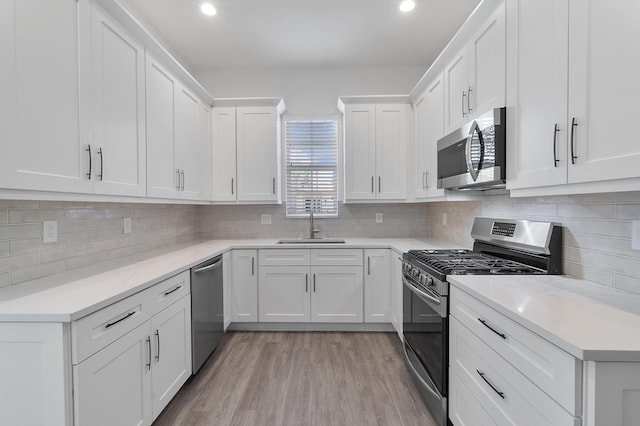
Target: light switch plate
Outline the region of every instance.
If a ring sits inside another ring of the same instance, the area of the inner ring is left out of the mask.
[[[261,217],[261,224],[266,225],[270,225],[272,222],[272,215],[270,214],[262,214]]]
[[[376,223],[383,223],[383,213],[376,213]]]
[[[640,250],[640,220],[637,220],[632,222],[632,248],[636,250]]]
[[[124,218],[123,221],[124,234],[131,234],[132,230],[132,225],[131,218]]]
[[[50,243],[57,242],[58,231],[57,228],[57,221],[43,221],[43,243]]]

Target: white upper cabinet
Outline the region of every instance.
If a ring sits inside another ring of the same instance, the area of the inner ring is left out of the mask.
[[[140,196],[146,196],[146,160],[144,47],[115,21],[94,4],[92,11],[92,36],[91,40],[92,72],[92,99],[91,136],[89,140],[92,156],[91,178],[94,182],[94,192],[102,194]]]
[[[640,50],[637,45],[640,38],[640,2],[633,0],[623,0],[612,3],[602,0],[569,0],[569,76],[568,127],[573,125],[573,138],[569,142],[569,160],[568,183],[640,177],[640,142],[629,130],[640,122],[640,111],[637,101],[640,97],[640,87],[636,81],[640,72]]]
[[[79,37],[79,32],[88,31],[86,19],[80,18],[89,14],[89,4],[84,0],[41,1],[1,0],[0,5],[0,64],[0,140],[2,151],[0,158],[0,186],[7,188],[86,193],[93,191],[93,184],[88,178],[89,155],[87,143],[80,135],[80,96],[86,94],[86,87],[79,87],[86,82],[79,77],[86,75],[87,58],[79,54],[80,39],[87,40],[86,34]]]
[[[346,98],[341,98],[339,106],[344,113],[344,151],[345,201],[374,200],[406,200],[407,184],[406,180],[407,146],[410,133],[411,105],[403,103],[390,103],[368,104],[352,103]]]
[[[209,111],[208,106],[189,90],[162,65],[151,56],[147,55],[146,77],[147,93],[147,156],[148,160],[147,175],[147,196],[152,197],[198,200],[203,199],[202,185],[202,177],[207,175],[206,167],[203,172],[202,156],[207,144],[206,138],[209,133],[203,129],[203,121],[207,123],[204,111]]]
[[[445,195],[444,189],[437,189],[437,142],[444,134],[444,80],[442,71],[429,83],[425,91],[414,104],[415,130],[415,179],[414,194],[416,199],[422,199],[434,197],[441,197]]]
[[[505,48],[505,6],[502,2],[491,16],[472,36],[465,47],[455,54],[444,69],[445,97],[445,134],[449,133],[468,121],[492,108],[505,106],[505,77],[506,69]]]
[[[640,3],[629,0],[614,5],[600,0],[572,0],[550,1],[508,0],[508,55],[510,72],[508,76],[508,142],[509,168],[508,187],[515,190],[540,187],[539,193],[601,192],[615,189],[608,185],[594,182],[640,177],[640,144],[625,130],[640,120],[640,111],[635,106],[635,101],[640,95],[640,89],[633,84],[640,69],[640,53],[635,45],[640,35],[640,30],[634,23],[640,15]],[[630,189],[629,185],[622,184],[619,190]],[[586,183],[591,185],[564,185]]]
[[[269,98],[265,99],[235,99],[214,100],[213,117],[213,161],[213,201],[226,202],[251,202],[277,204],[281,202],[280,179],[280,136],[281,116],[284,111],[284,103],[281,98]]]
[[[235,201],[237,192],[236,185],[236,112],[234,107],[224,108],[216,108],[213,108],[213,132],[212,143],[213,147],[212,164],[212,171],[213,199],[216,201]]]

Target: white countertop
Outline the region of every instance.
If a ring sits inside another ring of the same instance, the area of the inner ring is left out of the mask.
[[[451,284],[470,294],[559,347],[580,359],[590,361],[640,361],[640,296],[592,283],[584,280],[563,276],[450,276],[449,280]]]
[[[139,256],[101,264],[88,268],[0,289],[0,321],[53,322],[68,322],[76,320],[144,289],[228,250],[236,248],[391,248],[401,253],[413,249],[457,248],[450,243],[427,239],[385,239],[345,238],[345,244],[277,244],[277,239],[218,240],[200,241],[169,249],[146,253]]]

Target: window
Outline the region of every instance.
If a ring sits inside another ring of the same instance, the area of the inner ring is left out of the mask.
[[[313,215],[329,217],[338,215],[338,189],[337,176],[338,172],[337,155],[337,122],[329,120],[321,121],[287,121],[285,125],[286,161],[286,216],[291,217],[307,217],[313,208]]]

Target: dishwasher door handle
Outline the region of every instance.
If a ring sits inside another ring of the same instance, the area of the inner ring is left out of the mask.
[[[199,273],[213,269],[217,268],[222,262],[222,260],[219,260],[219,261],[213,264],[194,270],[194,273]]]

